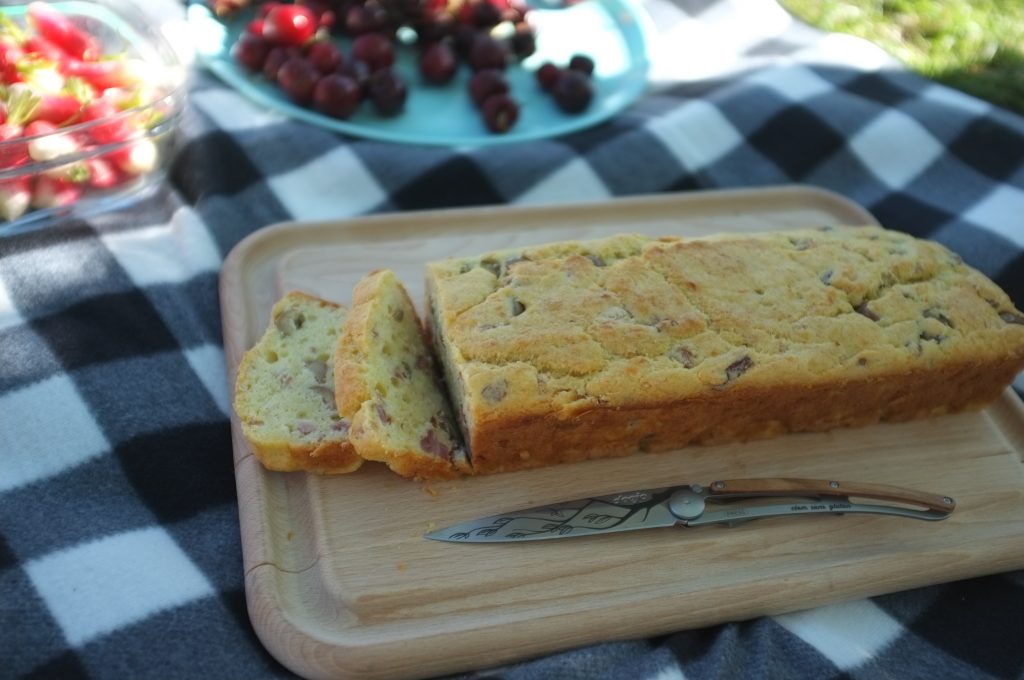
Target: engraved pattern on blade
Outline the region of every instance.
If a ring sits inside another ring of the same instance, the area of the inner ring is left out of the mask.
[[[499,515],[461,524],[428,534],[430,538],[452,541],[482,542],[528,541],[672,526],[676,524],[676,519],[666,505],[672,489],[656,489],[583,499]]]

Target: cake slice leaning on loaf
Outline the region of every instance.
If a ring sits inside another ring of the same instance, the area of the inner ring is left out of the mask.
[[[243,432],[254,454],[268,469],[280,471],[306,471],[329,474],[345,473],[357,469],[363,462],[348,439],[349,421],[341,417],[335,408],[333,354],[347,311],[344,307],[294,290],[282,297],[273,307],[269,327],[257,344],[245,354],[240,364],[236,381],[234,404]]]
[[[939,244],[875,227],[843,227],[690,239],[619,236],[592,242],[567,242],[430,263],[427,278],[432,331],[475,473],[488,473],[646,451],[676,449],[691,443],[713,443],[929,416],[981,406],[997,397],[1024,366],[1024,317],[996,285]]]
[[[385,463],[401,476],[423,479],[453,478],[470,471],[444,388],[437,373],[419,316],[405,289],[390,269],[372,272],[358,283],[353,294],[353,305],[338,343],[335,359],[337,405],[340,413],[351,420],[350,439],[362,458]]]

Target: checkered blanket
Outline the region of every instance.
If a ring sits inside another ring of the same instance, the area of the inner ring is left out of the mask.
[[[561,139],[475,150],[403,147],[354,139],[295,123],[254,106],[198,69],[193,74],[183,145],[159,194],[118,211],[0,240],[0,678],[253,678],[290,676],[256,640],[246,614],[217,287],[221,259],[242,237],[271,222],[466,205],[551,202],[798,182],[829,188],[861,203],[888,227],[941,241],[1001,285],[1024,308],[1024,119],[900,70],[879,50],[854,38],[821,34],[795,22],[771,0],[647,0],[656,30],[650,92],[612,121]],[[474,677],[535,678],[892,677],[1020,678],[1024,672],[1024,572],[1015,572],[645,640],[604,644],[478,673]]]

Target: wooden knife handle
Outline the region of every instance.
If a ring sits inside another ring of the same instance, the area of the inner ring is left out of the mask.
[[[851,483],[828,480],[821,480],[794,478],[757,478],[755,479],[736,479],[714,481],[709,488],[709,497],[748,496],[781,496],[789,494],[799,496],[833,496],[856,497],[921,506],[941,512],[952,512],[957,505],[951,497],[908,489],[889,485],[865,483]]]

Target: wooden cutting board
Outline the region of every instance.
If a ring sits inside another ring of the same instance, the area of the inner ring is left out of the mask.
[[[441,483],[411,483],[370,462],[355,474],[335,477],[266,472],[250,453],[233,419],[234,450],[249,612],[260,639],[281,662],[299,674],[320,678],[417,678],[485,667],[603,640],[626,639],[759,616],[1024,567],[1024,406],[1010,390],[987,410],[910,423],[794,435],[745,444],[703,447]],[[232,385],[241,356],[263,333],[273,301],[289,289],[299,289],[347,304],[355,281],[373,268],[392,267],[421,302],[425,261],[570,238],[594,238],[626,231],[660,235],[688,235],[875,222],[864,210],[831,193],[800,187],[645,197],[560,207],[490,208],[398,214],[339,222],[284,224],[259,231],[235,247],[223,266],[221,292],[226,358]],[[823,516],[761,521],[732,528],[670,529],[525,544],[446,544],[422,539],[428,530],[503,510],[635,488],[755,476],[796,476],[894,484],[954,496],[959,507],[950,519],[935,523],[869,516]]]

